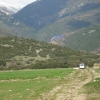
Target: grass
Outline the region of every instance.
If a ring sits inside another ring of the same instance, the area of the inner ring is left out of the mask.
[[[96,78],[94,81],[89,83],[85,85],[85,87],[87,91],[86,93],[88,94],[88,99],[86,100],[100,100],[100,78]]]
[[[17,79],[15,78],[20,79],[33,79],[39,77],[54,78],[59,76],[63,78],[63,77],[73,71],[71,70],[73,69],[46,69],[44,70],[29,70],[15,71],[8,71],[0,72],[0,80],[4,80]]]
[[[52,88],[50,87],[52,87],[56,84],[51,84],[54,82],[51,80],[46,80],[40,79],[38,80],[28,80],[24,81],[20,80],[21,81],[17,81],[13,82],[15,81],[1,82],[0,84],[1,88],[0,86],[0,98],[6,100],[6,99],[9,100],[29,100],[33,99],[33,100],[37,97],[40,97],[40,94],[42,94],[42,92],[46,92]]]
[[[46,69],[44,70],[29,70],[13,71],[6,71],[0,72],[0,100],[36,100],[36,98],[41,98],[41,94],[44,93],[48,92],[49,91],[54,87],[60,84],[62,83],[60,82],[65,82],[64,78],[75,70],[71,69]]]
[[[100,100],[100,76],[97,77],[99,78],[97,78],[92,81],[88,83],[84,86],[86,90],[86,94],[88,94],[88,98],[87,96],[88,99],[86,100]],[[100,69],[96,69],[96,73],[100,73]]]

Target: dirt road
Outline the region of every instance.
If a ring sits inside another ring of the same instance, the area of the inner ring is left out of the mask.
[[[84,93],[83,85],[84,85],[89,82],[93,79],[93,69],[76,69],[76,72],[72,74],[68,77],[66,79],[66,83],[60,85],[55,87],[56,88],[54,88],[48,93],[43,94],[43,95],[42,99],[38,99],[41,100],[86,100],[87,95],[85,94]]]

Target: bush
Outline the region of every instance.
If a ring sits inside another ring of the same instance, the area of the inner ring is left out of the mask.
[[[6,66],[6,61],[2,60],[0,60],[0,66]]]
[[[31,62],[30,61],[26,61],[26,64],[30,64]]]
[[[21,62],[16,62],[17,65],[21,65]]]

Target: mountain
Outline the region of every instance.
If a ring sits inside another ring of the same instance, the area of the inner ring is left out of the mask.
[[[62,23],[66,25],[65,27],[67,27],[74,30],[78,30],[82,28],[90,26],[92,23],[93,25],[93,20],[91,23],[91,20],[87,20],[91,15],[91,18],[93,18],[95,14],[99,13],[100,5],[100,1],[98,0],[84,0],[86,1],[80,0],[76,0],[78,1],[72,0],[50,0],[52,1],[48,0],[40,0],[35,2],[34,2],[28,5],[19,11],[13,16],[17,19],[34,28],[38,31],[50,25],[50,26],[57,21],[58,22],[59,20],[61,24]]]
[[[22,7],[21,5],[13,4],[9,2],[2,0],[0,0],[0,11],[1,11],[9,15],[9,14],[13,14],[19,11]]]
[[[32,3],[28,5],[22,9],[17,13],[14,15],[15,18],[34,28],[37,30],[37,31],[50,24],[57,20],[58,20],[59,16],[58,17],[58,12],[60,12],[66,5],[67,1],[65,0],[39,0],[37,1]]]
[[[67,37],[71,36],[77,33],[79,31],[81,35],[81,30],[85,29],[89,27],[92,27],[96,25],[100,25],[100,0],[64,0],[39,0],[35,2],[28,5],[19,11],[14,15],[14,18],[18,20],[35,29],[36,30],[35,39],[42,41],[50,42],[51,38],[55,36],[56,35],[61,34],[65,36],[65,39],[67,39]],[[68,44],[70,44],[70,46],[68,45],[69,47],[73,47],[71,45],[71,43],[66,42],[68,43],[65,43],[65,47]],[[95,49],[100,48],[98,47],[94,48]],[[89,44],[88,40],[87,43],[88,44]],[[98,31],[100,30],[98,29],[97,29]],[[95,37],[96,40],[97,37]],[[99,43],[99,41],[97,38],[98,41]],[[71,41],[73,42],[72,39]],[[92,36],[91,38],[93,38]],[[86,49],[85,51],[87,51]]]

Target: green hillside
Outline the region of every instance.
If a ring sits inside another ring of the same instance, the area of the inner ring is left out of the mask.
[[[69,47],[73,49],[78,50],[89,52],[100,53],[100,25],[95,25],[93,26],[88,27],[85,29],[81,29],[83,30],[79,31],[72,35],[66,38],[66,43],[65,43],[67,47]]]
[[[91,54],[89,54],[81,52],[71,50],[71,49],[59,46],[50,44],[50,43],[48,44],[43,42],[39,42],[31,39],[26,39],[15,37],[4,37],[0,38],[0,69],[23,69],[28,68],[35,69],[40,68],[38,69],[49,68],[61,68],[76,67],[80,64],[79,63],[83,62],[87,65],[89,66],[93,66],[93,63],[98,62],[100,61],[100,60],[99,56]]]

